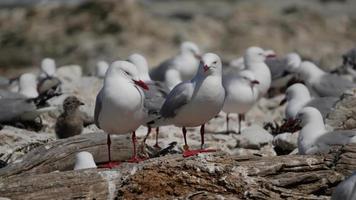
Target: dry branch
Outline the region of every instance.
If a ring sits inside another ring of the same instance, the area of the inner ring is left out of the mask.
[[[333,188],[350,173],[352,168],[355,169],[356,159],[356,145],[352,145],[341,148],[335,147],[329,155],[311,155],[305,156],[293,155],[274,157],[251,157],[231,156],[221,153],[200,155],[192,158],[184,158],[180,155],[172,155],[148,160],[138,164],[123,163],[117,168],[111,170],[107,169],[97,169],[74,171],[55,172],[44,174],[30,174],[26,172],[15,176],[11,173],[4,173],[0,180],[0,192],[1,196],[13,199],[112,199],[131,199],[135,198],[144,199],[160,198],[169,199],[175,198],[184,199],[214,199],[222,196],[231,199],[329,199]],[[37,167],[36,171],[45,172],[46,167]],[[11,178],[3,175],[12,174]]]

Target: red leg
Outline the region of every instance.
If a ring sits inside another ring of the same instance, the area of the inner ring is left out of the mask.
[[[114,167],[119,165],[119,162],[112,162],[111,159],[111,141],[110,134],[107,134],[107,139],[108,155],[108,161],[109,159],[108,163],[98,166],[101,168],[114,168]]]
[[[217,150],[211,149],[204,149],[204,138],[205,130],[205,126],[204,123],[201,127],[200,131],[201,137],[201,149],[197,150],[190,150],[188,149],[183,152],[183,157],[188,157],[196,155],[200,153],[205,153],[214,152]]]
[[[186,135],[187,131],[185,127],[182,128],[182,129],[184,140],[185,145],[183,146],[184,150],[188,150],[189,148],[188,144],[187,143]]]
[[[162,148],[158,145],[158,139],[159,131],[159,127],[157,127],[156,130],[156,142],[154,146],[155,148],[160,149]]]
[[[126,162],[133,162],[137,163],[143,160],[143,159],[138,158],[136,148],[136,141],[137,143],[135,131],[133,131],[132,134],[133,152],[133,154],[131,159]]]

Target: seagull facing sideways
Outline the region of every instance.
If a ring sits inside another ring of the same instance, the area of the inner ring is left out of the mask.
[[[109,158],[109,162],[107,167],[111,168],[114,164],[111,162],[110,145],[111,145],[110,134],[125,134],[132,131],[133,154],[129,162],[139,162],[136,151],[136,137],[135,130],[146,121],[146,114],[144,110],[144,98],[145,98],[143,90],[149,90],[148,86],[143,81],[138,78],[139,74],[136,68],[132,63],[125,61],[116,61],[111,65],[106,74],[103,87],[98,94],[96,100],[94,119],[97,126],[105,131],[108,135],[107,139]]]

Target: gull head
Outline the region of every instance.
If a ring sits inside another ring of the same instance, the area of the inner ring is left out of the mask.
[[[317,80],[320,76],[324,74],[324,72],[318,67],[313,63],[309,61],[303,61],[297,71],[297,76],[302,80],[307,82],[311,82]]]
[[[140,54],[134,53],[136,54],[132,54],[128,57],[128,61],[134,64],[137,68],[139,75],[140,79],[144,81],[149,81],[151,80],[149,76],[148,64],[146,59],[145,58],[145,57]]]
[[[76,110],[80,107],[78,106],[84,105],[84,103],[80,101],[77,97],[73,96],[70,96],[66,98],[63,103],[63,108],[65,112],[71,112]]]
[[[200,60],[201,58],[201,53],[199,48],[195,43],[186,41],[187,42],[183,42],[180,47],[180,50],[182,54],[192,54],[196,59]]]
[[[208,53],[204,54],[201,61],[200,60],[200,64],[199,69],[200,67],[200,72],[207,76],[208,75],[216,74],[220,74],[221,76],[222,69],[222,65],[220,57],[216,54],[212,53]]]
[[[48,58],[44,58],[41,63],[41,70],[45,75],[49,77],[53,77],[55,75],[56,71],[56,65],[54,59]]]
[[[321,114],[320,111],[315,108],[311,107],[303,107],[298,113],[296,117],[296,118],[300,123],[301,127],[303,127],[308,124],[313,124],[319,122],[323,122],[323,119]]]
[[[266,51],[259,47],[249,47],[246,51],[244,57],[245,62],[250,63],[258,63],[263,62],[269,57],[274,57],[276,56],[274,52],[275,51],[269,50]]]
[[[117,61],[113,62],[108,70],[107,75],[106,73],[106,78],[114,78],[119,76],[140,87],[143,89],[147,90],[149,89],[147,85],[139,78],[139,73],[136,66],[133,64],[127,61]]]
[[[300,66],[302,61],[300,56],[298,55],[300,54],[294,53],[289,53],[289,55],[288,53],[286,57],[287,61],[287,64],[286,69],[288,72],[292,72],[293,73],[297,71],[297,70]]]
[[[299,83],[296,83],[288,87],[287,91],[286,89],[285,98],[281,101],[280,105],[282,105],[286,102],[288,102],[292,100],[293,99],[295,99],[299,101],[310,100],[310,93],[307,87],[303,84]]]

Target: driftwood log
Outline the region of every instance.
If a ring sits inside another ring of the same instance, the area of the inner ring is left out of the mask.
[[[93,154],[95,161],[99,163],[108,161],[107,139],[107,135],[103,133],[91,133],[89,134],[79,135],[71,138],[58,140],[54,142],[43,145],[26,154],[25,156],[20,159],[20,162],[16,162],[4,168],[0,169],[0,177],[6,177],[18,174],[41,173],[47,173],[55,171],[64,171],[73,169],[76,153],[83,151],[87,151]],[[111,150],[113,160],[123,161],[130,158],[132,151],[131,135],[112,135],[111,138],[112,141]]]
[[[100,148],[105,149],[105,137],[96,140],[97,136],[93,134],[91,139],[86,139],[79,137],[69,139],[48,144],[52,148],[48,148],[48,154],[40,155],[44,147],[40,147],[24,157],[21,163],[13,164],[0,170],[0,197],[6,197],[12,199],[218,199],[222,197],[229,199],[329,199],[334,187],[356,168],[356,145],[350,145],[343,147],[335,147],[328,155],[293,155],[269,157],[247,156],[231,156],[223,153],[203,154],[189,158],[184,158],[179,154],[166,156],[147,160],[138,164],[124,163],[113,169],[94,169],[74,171],[54,171],[54,166],[67,170],[70,158],[78,149],[91,151],[95,155]],[[117,151],[124,152],[116,155],[117,160],[126,160],[130,154],[129,137],[123,136],[115,139],[113,143],[118,142]],[[66,162],[65,167],[59,163]]]

